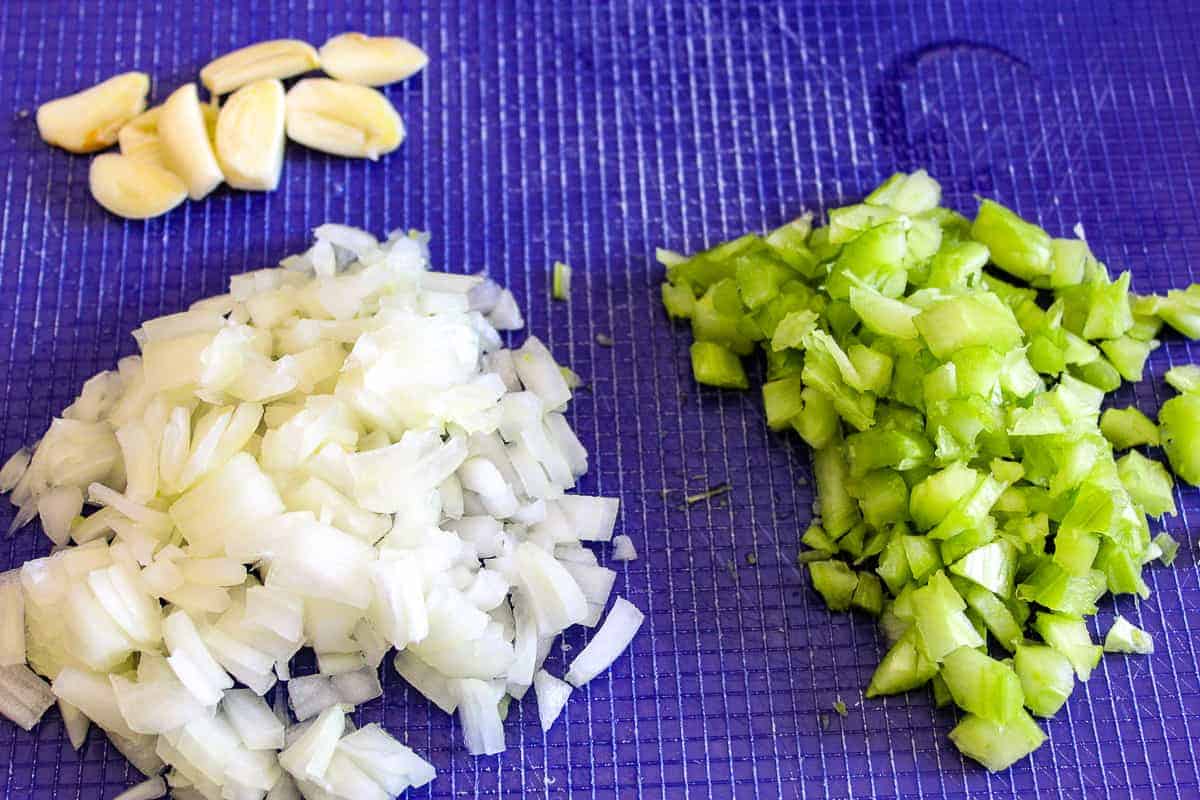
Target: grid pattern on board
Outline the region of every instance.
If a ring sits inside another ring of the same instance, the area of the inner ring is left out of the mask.
[[[435,264],[453,271],[485,270],[516,291],[532,329],[587,381],[571,412],[594,465],[581,489],[622,498],[621,528],[635,540],[641,559],[619,566],[618,590],[648,613],[643,633],[612,670],[575,694],[558,726],[543,736],[531,700],[513,707],[505,755],[467,757],[456,725],[386,671],[386,695],[358,711],[359,721],[380,721],[436,764],[440,778],[412,796],[741,797],[1194,797],[1200,794],[1200,671],[1192,611],[1200,605],[1194,543],[1200,500],[1194,489],[1179,493],[1181,514],[1165,525],[1184,545],[1174,569],[1150,569],[1151,600],[1106,602],[1097,625],[1105,629],[1116,607],[1155,636],[1153,657],[1110,657],[1047,729],[1049,740],[1033,757],[996,776],[963,761],[945,738],[954,720],[921,693],[869,702],[860,696],[883,644],[868,620],[827,613],[796,566],[798,538],[810,515],[807,453],[793,438],[768,433],[757,397],[696,388],[689,377],[686,329],[669,325],[658,306],[655,246],[687,251],[855,198],[897,169],[925,167],[943,182],[949,203],[970,213],[975,192],[994,196],[1063,236],[1081,221],[1096,252],[1113,268],[1131,269],[1142,292],[1194,281],[1200,259],[1199,23],[1188,3],[895,2],[761,3],[752,0],[474,3],[259,2],[157,2],[10,2],[0,12],[0,424],[2,454],[34,440],[89,376],[135,349],[128,332],[140,321],[221,291],[228,277],[303,248],[312,227],[333,219],[381,232],[398,227],[431,230]],[[402,33],[428,49],[432,64],[419,78],[387,90],[409,125],[409,141],[378,164],[355,163],[290,146],[280,191],[265,195],[219,191],[157,221],[126,224],[104,213],[87,195],[87,160],[42,146],[31,116],[38,103],[135,66],[152,74],[157,101],[216,54],[265,37],[294,36],[317,42],[346,29]],[[32,734],[0,723],[4,798],[108,798],[136,779],[122,758],[96,734],[75,754],[54,711]],[[1164,369],[1200,354],[1173,337],[1152,357],[1152,378],[1121,398],[1152,410],[1165,398]],[[30,530],[1,544],[5,566],[48,551],[48,542]],[[549,267],[560,258],[577,271],[570,303],[549,300]],[[687,506],[684,495],[728,481],[731,492]],[[579,649],[586,637],[574,631],[563,648]],[[832,712],[838,697],[850,707],[845,719]],[[570,656],[556,649],[551,670]]]

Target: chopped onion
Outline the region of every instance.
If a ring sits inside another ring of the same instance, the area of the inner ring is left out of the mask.
[[[638,554],[631,538],[627,535],[622,534],[613,537],[612,542],[613,546],[612,559],[616,561],[632,561],[638,559]]]
[[[48,685],[23,663],[0,667],[0,713],[25,730],[30,730],[41,718],[45,712],[55,701],[55,696]]]
[[[128,789],[115,797],[114,800],[155,800],[166,795],[167,789],[166,783],[162,777],[154,776]]]
[[[533,686],[535,691],[540,722],[543,732],[547,732],[560,715],[565,706],[572,689],[571,685],[550,674],[543,669],[538,671],[533,678]]]
[[[618,597],[605,620],[590,641],[571,663],[566,680],[578,688],[609,667],[628,646],[644,620],[644,615],[624,598]]]
[[[471,755],[490,755],[502,752],[505,748],[503,724],[499,712],[498,704],[503,693],[503,688],[481,680],[468,678],[452,681],[452,688],[458,699],[458,710],[468,751]]]
[[[10,492],[16,487],[28,468],[30,461],[30,451],[26,448],[19,448],[0,468],[0,492]]]
[[[25,609],[24,596],[20,578],[21,574],[20,570],[10,570],[0,575],[0,667],[7,666],[22,665],[26,663]]]
[[[284,727],[271,708],[262,697],[249,690],[243,689],[231,689],[224,693],[221,703],[221,708],[244,745],[251,750],[261,750],[282,749],[284,745]]]
[[[78,750],[84,745],[90,725],[90,720],[77,708],[59,697],[57,704],[73,749]]]
[[[48,491],[39,498],[37,508],[44,532],[56,545],[64,545],[68,542],[72,523],[79,515],[83,507],[83,493],[77,486],[60,486]]]
[[[336,675],[331,680],[333,690],[343,704],[358,706],[381,696],[383,692],[378,673],[376,669],[368,667]]]

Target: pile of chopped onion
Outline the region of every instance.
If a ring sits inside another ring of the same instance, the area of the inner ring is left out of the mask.
[[[584,542],[610,542],[619,512],[617,499],[565,494],[587,470],[587,454],[563,415],[572,390],[547,348],[532,336],[517,351],[504,348],[498,332],[523,325],[512,294],[482,277],[429,272],[425,240],[397,233],[382,242],[355,228],[325,224],[311,249],[275,267],[233,277],[228,294],[200,301],[185,312],[150,320],[134,333],[142,353],[92,378],[32,451],[20,450],[0,471],[0,490],[12,492],[15,531],[37,516],[56,550],[0,577],[0,712],[28,730],[57,701],[75,748],[94,722],[149,780],[128,797],[251,798],[388,798],[433,779],[433,767],[375,724],[355,730],[347,712],[381,695],[378,667],[394,647],[394,668],[415,689],[448,713],[458,710],[469,752],[496,754],[505,748],[502,708],[534,686],[544,730],[559,716],[571,691],[610,666],[640,627],[643,615],[621,597],[562,681],[541,668],[554,639],[570,625],[600,625],[616,577]],[[288,663],[305,647],[315,650],[318,674],[293,678]]]

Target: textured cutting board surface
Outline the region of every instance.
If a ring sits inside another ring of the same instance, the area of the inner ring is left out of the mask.
[[[655,246],[685,251],[856,199],[895,170],[925,167],[943,183],[949,204],[973,214],[975,193],[993,196],[1064,236],[1080,221],[1099,256],[1143,292],[1187,284],[1200,272],[1200,24],[1188,2],[1123,4],[1012,2],[813,3],[691,2],[370,3],[334,2],[133,2],[3,2],[0,16],[0,448],[4,455],[36,439],[88,376],[135,350],[129,331],[139,322],[223,290],[228,277],[306,247],[311,228],[329,220],[382,232],[401,227],[432,231],[435,265],[456,272],[484,270],[515,290],[533,330],[587,382],[573,406],[573,420],[593,459],[582,490],[622,498],[621,529],[633,538],[642,558],[618,569],[617,589],[648,613],[642,633],[613,669],[574,694],[560,723],[543,736],[531,696],[509,714],[509,751],[498,757],[470,758],[457,725],[386,670],[384,697],[358,710],[359,722],[379,721],[436,764],[440,778],[412,796],[741,797],[1200,797],[1197,539],[1200,499],[1194,489],[1179,492],[1180,515],[1164,526],[1184,543],[1174,569],[1149,569],[1150,600],[1104,602],[1096,632],[1119,610],[1153,634],[1158,651],[1150,657],[1109,657],[1046,729],[1050,740],[1030,758],[997,776],[963,761],[946,739],[954,714],[933,709],[927,693],[864,702],[861,693],[884,642],[868,619],[828,613],[796,566],[798,539],[810,516],[808,453],[794,438],[767,432],[758,396],[698,389],[689,378],[687,329],[670,325],[659,308]],[[428,50],[432,63],[419,78],[386,90],[409,125],[406,144],[376,164],[355,163],[290,146],[279,192],[251,195],[225,190],[149,223],[125,223],[103,212],[87,194],[88,160],[41,144],[31,115],[38,103],[132,68],[148,71],[157,102],[215,55],[260,39],[293,35],[317,43],[347,29],[404,34]],[[32,734],[0,722],[4,798],[111,798],[138,777],[96,732],[76,754],[54,710]],[[1145,383],[1118,396],[1153,411],[1168,393],[1161,373],[1200,352],[1169,336]],[[49,542],[33,526],[0,545],[3,566],[48,552]],[[570,303],[549,300],[549,268],[559,258],[577,270]],[[550,657],[555,673],[587,639],[577,630]],[[688,506],[683,497],[723,483],[729,493]]]

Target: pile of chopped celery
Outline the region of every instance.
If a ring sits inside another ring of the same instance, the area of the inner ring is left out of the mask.
[[[1102,646],[1093,643],[1086,620],[1105,593],[1149,596],[1141,568],[1156,559],[1169,565],[1178,546],[1165,532],[1152,539],[1147,517],[1175,513],[1172,476],[1160,462],[1131,447],[1160,445],[1179,478],[1200,483],[1200,368],[1176,367],[1166,378],[1181,394],[1163,405],[1157,425],[1135,408],[1100,412],[1103,399],[1124,381],[1139,381],[1164,323],[1188,337],[1200,337],[1200,284],[1156,298],[1131,295],[1128,271],[1114,279],[1081,238],[1056,238],[991,200],[983,200],[974,221],[940,205],[940,186],[924,172],[895,175],[860,203],[831,211],[826,227],[813,228],[810,214],[763,236],[748,234],[688,258],[660,250],[668,274],[661,293],[669,315],[692,322],[692,368],[698,382],[723,388],[749,388],[742,360],[761,347],[767,359],[763,398],[769,427],[794,430],[815,450],[816,518],[801,539],[813,586],[833,611],[853,609],[876,616],[891,645],[866,689],[868,698],[931,686],[939,707],[952,701],[965,712],[950,737],[962,752],[993,770],[1002,770],[1038,747],[1046,737],[1031,715],[1051,717],[1096,666],[1103,650],[1144,654],[1154,648],[1148,635],[1120,617]]]

